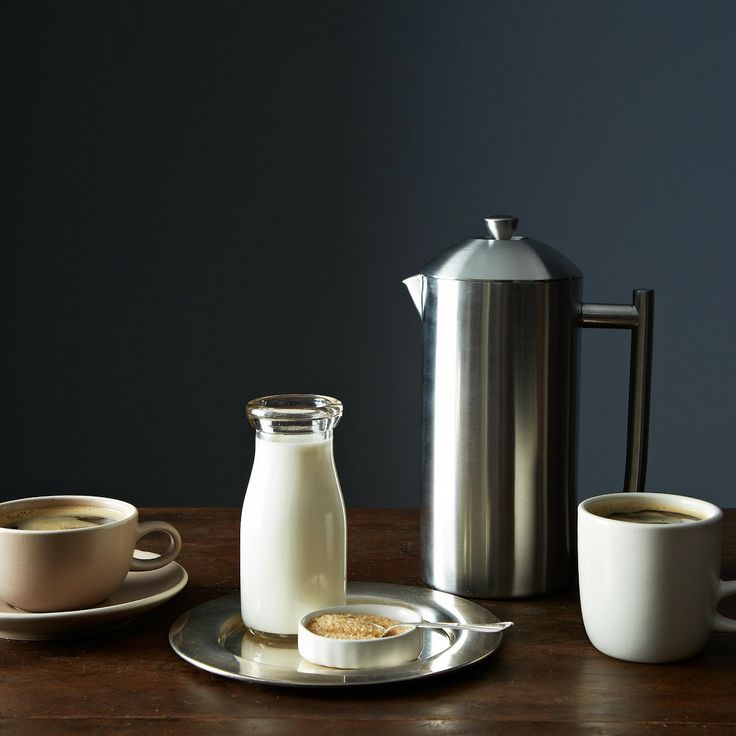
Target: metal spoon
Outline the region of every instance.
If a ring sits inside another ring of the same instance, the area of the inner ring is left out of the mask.
[[[462,630],[486,633],[491,633],[500,632],[512,626],[513,622],[509,621],[487,624],[479,624],[448,622],[444,622],[423,621],[421,622],[400,622],[384,627],[376,623],[370,624],[382,630],[380,638],[386,637],[388,632],[394,629],[403,627],[424,628],[443,628],[457,630]]]

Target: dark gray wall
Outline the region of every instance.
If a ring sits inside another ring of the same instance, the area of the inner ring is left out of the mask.
[[[240,504],[254,443],[242,409],[248,399],[268,392],[311,391],[338,395],[347,409],[336,435],[336,458],[348,506],[418,505],[420,358],[420,324],[401,281],[450,244],[481,232],[484,215],[507,210],[522,217],[520,231],[558,247],[584,270],[587,301],[629,302],[633,287],[655,287],[657,302],[649,487],[677,490],[736,507],[733,478],[736,351],[732,313],[732,274],[736,264],[734,186],[736,167],[736,4],[730,1],[336,2],[4,3],[0,8],[0,74],[2,78],[2,326],[1,497],[79,490],[120,496],[141,504]],[[579,495],[620,489],[623,475],[629,339],[625,333],[586,331],[583,337]]]

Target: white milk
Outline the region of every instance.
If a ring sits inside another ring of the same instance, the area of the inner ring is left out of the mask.
[[[265,633],[295,635],[300,618],[307,613],[320,608],[345,604],[346,588],[346,534],[345,509],[334,464],[332,436],[325,440],[323,434],[284,435],[258,432],[255,459],[244,502],[241,523],[241,611],[244,622],[251,629]]]

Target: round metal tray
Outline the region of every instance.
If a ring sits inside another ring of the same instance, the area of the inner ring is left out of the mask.
[[[285,646],[266,643],[252,636],[245,628],[241,619],[239,595],[233,594],[200,605],[180,617],[170,629],[169,642],[178,655],[195,666],[216,674],[240,680],[275,685],[303,687],[324,687],[370,685],[410,680],[434,675],[468,666],[492,654],[502,642],[502,633],[481,633],[441,629],[424,631],[424,646],[417,660],[396,666],[377,669],[343,670],[314,665],[301,658],[295,644]],[[376,583],[347,583],[348,603],[384,603],[410,606],[419,611],[425,620],[465,623],[494,623],[499,619],[481,606],[459,597],[425,588]]]

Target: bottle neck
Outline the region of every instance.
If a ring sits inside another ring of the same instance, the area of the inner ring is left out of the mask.
[[[328,440],[331,442],[333,437],[333,430],[329,429],[322,432],[298,433],[272,433],[256,430],[256,437],[257,441],[273,444],[294,445],[305,445],[323,443]]]

